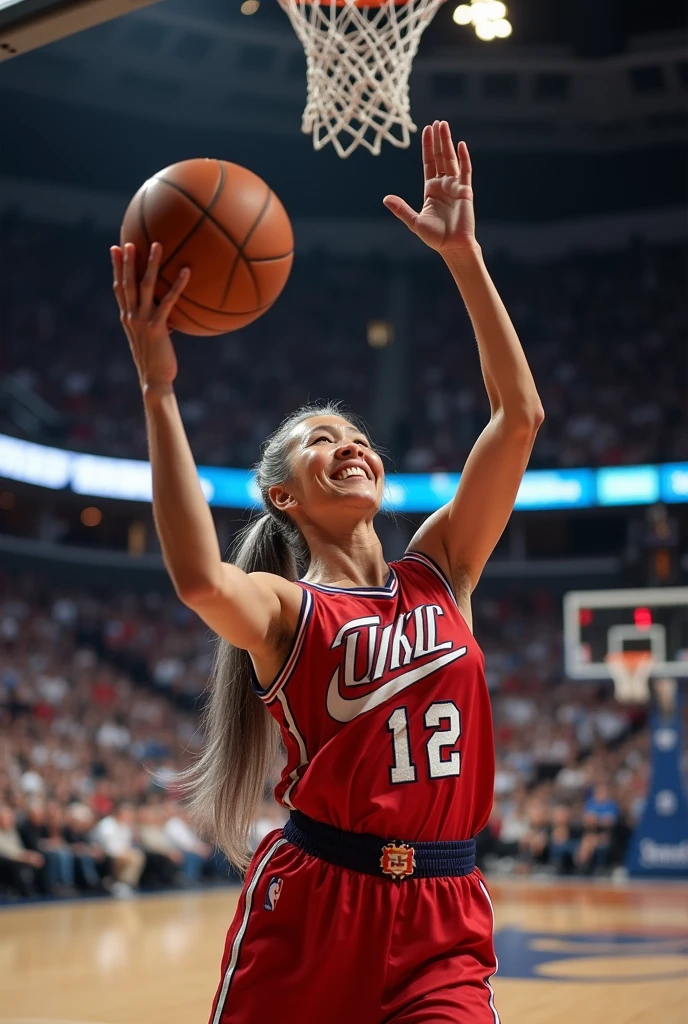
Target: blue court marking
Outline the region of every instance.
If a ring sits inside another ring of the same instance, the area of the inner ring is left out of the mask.
[[[495,933],[495,948],[499,963],[498,978],[512,978],[555,981],[608,983],[674,979],[688,976],[688,934],[682,935],[669,932],[646,934],[639,932],[621,934],[612,932],[576,933],[525,931],[515,928],[503,928]],[[577,972],[575,978],[564,968],[563,963],[578,959],[601,959],[630,957],[634,956],[657,957],[657,972],[606,976],[594,973],[587,977]],[[668,969],[662,958],[666,956],[686,956],[685,969]],[[562,961],[562,970],[560,976],[551,967],[546,975],[538,972],[543,965],[551,965]]]

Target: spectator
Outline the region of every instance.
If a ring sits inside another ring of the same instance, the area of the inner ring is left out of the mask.
[[[619,816],[618,804],[611,798],[609,786],[604,782],[598,782],[594,788],[592,796],[586,801],[583,810],[583,834],[576,855],[576,864],[583,873],[591,873],[596,869],[604,869],[609,865],[612,842],[612,833],[617,824]]]
[[[575,836],[571,821],[571,811],[567,806],[559,805],[553,808],[551,817],[552,821],[551,833],[549,843],[549,862],[554,868],[557,875],[568,875],[573,873],[578,844],[578,838]]]
[[[187,880],[193,884],[199,882],[204,869],[210,862],[213,856],[213,848],[200,840],[191,823],[189,813],[185,808],[167,804],[167,819],[164,825],[165,833],[171,845],[183,855],[183,871]]]
[[[534,866],[539,867],[546,865],[549,857],[550,828],[548,811],[543,801],[537,799],[530,802],[527,813],[527,828],[519,844],[519,853],[522,864],[528,869]]]
[[[619,809],[617,803],[611,797],[610,788],[606,782],[598,782],[595,786],[591,797],[584,804],[584,814],[592,819],[599,827],[609,830],[615,825],[619,815]]]
[[[144,870],[141,880],[142,884],[154,888],[176,887],[180,880],[179,870],[184,862],[184,853],[174,845],[165,829],[166,813],[163,805],[143,804],[137,811],[137,833],[139,842],[146,858]]]
[[[118,898],[125,899],[131,897],[140,880],[145,864],[146,857],[143,851],[134,844],[133,828],[135,821],[135,809],[129,801],[122,800],[111,814],[102,819],[92,831],[91,838],[104,852],[108,859],[108,872],[112,879],[111,887],[112,895]]]
[[[41,852],[45,854],[47,867],[53,861],[55,868],[55,880],[53,884],[53,893],[58,888],[61,895],[75,895],[75,863],[74,854],[70,846],[66,841],[63,832],[66,818],[64,809],[58,801],[53,799],[48,801],[45,806],[45,823],[46,835],[41,845]]]
[[[35,896],[37,892],[37,873],[43,868],[45,860],[42,854],[26,848],[17,829],[13,810],[6,805],[0,805],[0,887],[25,897]]]
[[[52,806],[49,816],[44,801],[40,798],[34,797],[29,801],[27,812],[18,827],[23,844],[28,849],[43,856],[44,862],[40,877],[41,888],[45,894],[53,896],[73,894],[73,859],[71,853],[62,841],[60,830],[60,807]]]
[[[67,809],[66,820],[63,830],[63,837],[75,859],[77,886],[93,893],[102,889],[102,880],[98,867],[104,863],[104,851],[91,838],[89,834],[95,823],[94,814],[88,806],[82,803],[71,803]]]

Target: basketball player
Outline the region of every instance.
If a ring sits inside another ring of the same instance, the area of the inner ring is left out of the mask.
[[[384,492],[382,461],[359,423],[332,407],[299,409],[267,441],[256,473],[265,512],[244,531],[232,564],[223,563],[211,514],[202,492],[173,391],[177,367],[165,320],[189,277],[185,271],[158,308],[152,303],[161,247],[153,247],[146,276],[136,285],[133,246],[113,249],[115,291],[143,390],[152,464],[154,514],[166,565],[179,596],[221,637],[213,673],[205,751],[190,777],[197,805],[230,859],[248,869],[234,922],[230,927],[210,1024],[430,1024],[494,1024],[499,1021],[489,980],[496,969],[491,902],[475,861],[475,836],[488,821],[493,795],[494,755],[491,715],[482,654],[471,633],[471,593],[510,515],[543,412],[521,345],[484,264],[475,236],[469,153],[462,141],[455,150],[447,122],[436,122],[422,131],[425,199],[419,214],[396,196],[385,197],[385,206],[445,259],[472,318],[492,414],[467,461],[456,496],[420,527],[401,561],[387,565],[373,525]],[[248,837],[281,736],[288,758],[275,797],[292,813],[285,827],[268,833],[248,865]]]

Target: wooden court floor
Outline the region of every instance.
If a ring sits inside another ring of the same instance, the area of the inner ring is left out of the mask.
[[[0,1024],[205,1024],[217,982],[224,936],[236,902],[237,890],[145,897],[129,902],[68,903],[0,909]],[[688,885],[536,884],[503,880],[491,886],[496,911],[496,944],[501,967],[494,981],[497,1008],[504,1024],[686,1024],[688,1020]]]

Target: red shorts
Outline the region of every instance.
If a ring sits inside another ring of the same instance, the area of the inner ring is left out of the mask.
[[[410,879],[401,883],[335,866],[307,854],[283,839],[280,829],[265,837],[252,860],[225,946],[220,982],[209,1024],[266,1024],[278,1018],[284,1024],[500,1024],[489,979],[495,972],[492,905],[482,877],[477,869],[466,876]]]

